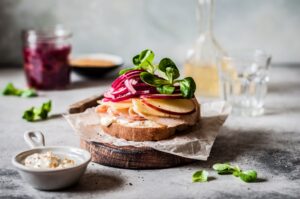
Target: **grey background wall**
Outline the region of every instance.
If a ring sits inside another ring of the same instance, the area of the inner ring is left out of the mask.
[[[128,62],[133,55],[144,48],[151,48],[160,56],[169,56],[182,63],[185,57],[186,52],[192,45],[197,36],[196,8],[197,0],[77,0],[0,0],[0,63],[22,63],[20,31],[30,27],[40,27],[52,25],[59,23],[64,24],[74,32],[73,45],[73,53],[104,52],[119,54]],[[224,48],[262,48],[271,53],[275,62],[300,62],[300,40],[300,0],[215,0],[215,21],[214,25],[215,35]]]

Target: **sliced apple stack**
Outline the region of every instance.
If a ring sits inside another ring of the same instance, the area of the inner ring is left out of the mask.
[[[149,98],[145,98],[141,100],[143,101],[142,102],[148,106],[158,111],[169,114],[180,115],[184,115],[193,113],[195,110],[195,105],[193,101],[189,99],[157,99]]]
[[[172,115],[156,110],[142,102],[142,100],[140,99],[132,99],[133,109],[136,113],[139,113],[143,115],[151,115],[161,117],[172,117]],[[173,117],[177,117],[176,115]]]
[[[141,99],[134,99],[133,102],[134,111],[144,114],[157,116],[162,117],[178,117],[181,115],[185,115],[193,113],[195,110],[195,105],[193,101],[189,99],[167,99],[157,98],[149,97],[151,98],[144,97]]]
[[[131,100],[125,100],[127,101],[113,102],[104,102],[101,104],[107,105],[111,107],[115,110],[127,109],[131,107],[132,105],[132,104]]]

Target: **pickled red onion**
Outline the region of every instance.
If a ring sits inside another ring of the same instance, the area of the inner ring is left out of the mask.
[[[124,83],[126,87],[129,91],[130,92],[133,94],[137,93],[136,92],[136,91],[133,86],[133,79],[126,79]]]
[[[140,78],[140,73],[145,71],[143,70],[132,70],[120,76],[113,82],[111,87],[104,95],[103,103],[104,102],[117,102],[127,100],[131,98],[146,97],[151,97],[152,94],[154,96],[152,97],[171,98],[177,98],[181,96],[179,86],[175,86],[175,89],[174,94],[169,95],[161,94],[157,91],[156,87],[152,86],[149,85],[143,82]]]

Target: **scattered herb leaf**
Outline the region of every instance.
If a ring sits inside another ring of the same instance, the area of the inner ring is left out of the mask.
[[[5,95],[9,95],[20,96],[21,94],[21,90],[14,87],[15,86],[11,83],[8,83],[4,89],[2,90],[2,94]]]
[[[23,115],[23,119],[27,120],[28,121],[34,121],[35,115],[34,111],[34,107],[31,108],[25,111]]]
[[[236,166],[233,168],[234,170],[232,174],[236,177],[239,177],[241,171],[243,171],[238,167],[240,166]]]
[[[39,120],[43,120],[47,118],[50,111],[51,111],[51,108],[52,104],[50,99],[48,102],[42,104],[42,106],[37,108],[36,107],[32,107],[24,112],[23,116],[23,120],[24,119],[31,122],[34,121]]]
[[[204,170],[198,170],[200,171],[196,171],[193,175],[192,178],[192,182],[207,182],[208,180],[208,172]]]
[[[37,94],[36,90],[32,89],[26,89],[22,91],[21,96],[22,97],[33,97],[37,96]]]
[[[223,163],[223,164],[218,163],[213,165],[213,169],[219,173],[217,174],[232,174],[234,171],[234,167],[227,163]]]
[[[223,164],[218,163],[213,165],[213,169],[219,173],[217,174],[231,174],[235,176],[236,177],[238,177],[245,182],[255,182],[257,178],[257,172],[253,170],[242,171],[238,166],[233,166],[228,163],[221,163]]]
[[[9,95],[14,96],[29,97],[33,97],[37,96],[37,94],[36,90],[30,88],[28,89],[19,89],[15,87],[12,83],[8,83],[4,89],[2,91],[2,95],[7,95],[7,96]]]
[[[244,181],[245,182],[255,182],[257,178],[257,172],[253,170],[248,170],[240,172],[239,171],[239,175],[240,179]]]

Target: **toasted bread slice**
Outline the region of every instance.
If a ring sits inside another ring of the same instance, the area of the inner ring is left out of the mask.
[[[174,135],[176,131],[181,131],[185,130],[194,125],[199,121],[200,117],[200,107],[197,101],[195,99],[194,101],[196,105],[196,109],[195,112],[189,115],[180,116],[180,118],[171,118],[155,117],[144,115],[145,120],[143,121],[127,122],[122,119],[118,120],[118,119],[114,120],[109,126],[102,125],[101,127],[104,132],[115,137],[120,138],[131,141],[157,141],[167,139],[173,135]]]
[[[146,127],[142,126],[134,127],[122,124],[115,122],[114,122],[109,126],[102,126],[103,131],[106,133],[118,138],[121,138],[126,140],[135,141],[156,141],[166,139],[172,136],[175,132],[176,128],[172,127],[163,126],[157,127]]]

